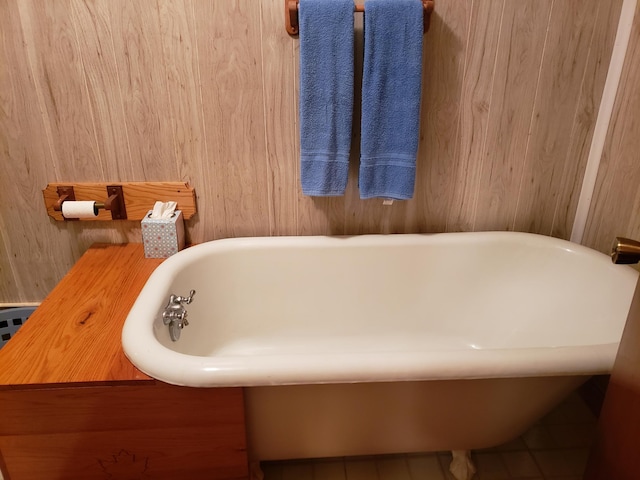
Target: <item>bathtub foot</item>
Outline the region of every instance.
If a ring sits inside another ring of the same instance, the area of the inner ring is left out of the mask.
[[[449,468],[450,471],[456,480],[471,480],[473,477],[476,471],[475,465],[471,459],[471,452],[468,450],[452,450],[452,461]]]
[[[264,479],[264,475],[262,471],[261,466],[259,461],[251,461],[249,464],[249,479],[252,480],[262,480]]]

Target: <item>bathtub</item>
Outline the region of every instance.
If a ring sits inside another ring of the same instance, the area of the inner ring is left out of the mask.
[[[576,244],[546,236],[509,232],[470,233],[375,235],[344,237],[282,237],[222,239],[195,246],[172,256],[157,268],[140,294],[125,322],[122,337],[125,354],[143,372],[168,383],[197,387],[243,386],[245,393],[249,454],[260,460],[484,448],[503,443],[519,435],[591,375],[611,371],[638,274],[629,267],[613,265],[607,256]],[[187,308],[189,325],[182,329],[179,341],[172,341],[161,315],[170,294],[185,295],[192,289],[197,292]]]

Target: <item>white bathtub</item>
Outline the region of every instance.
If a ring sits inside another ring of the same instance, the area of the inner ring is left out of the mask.
[[[638,276],[632,268],[613,265],[608,257],[585,247],[549,237],[514,232],[485,232],[387,236],[238,238],[215,241],[189,248],[166,260],[153,274],[127,317],[123,332],[123,347],[130,360],[145,373],[168,383],[198,387],[245,386],[250,453],[255,459],[272,459],[479,448],[495,445],[515,437],[592,374],[610,372]],[[160,316],[170,294],[185,295],[193,288],[197,293],[187,308],[189,324],[173,343]]]

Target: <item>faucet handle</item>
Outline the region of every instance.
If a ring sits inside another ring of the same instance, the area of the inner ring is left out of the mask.
[[[192,301],[194,294],[195,296],[196,291],[194,290],[190,290],[189,295],[188,297],[184,299],[184,301],[186,304],[190,304]]]
[[[172,294],[169,301],[175,304],[183,304],[181,303],[189,304],[191,303],[196,292],[195,290],[191,290],[188,297],[177,296]]]

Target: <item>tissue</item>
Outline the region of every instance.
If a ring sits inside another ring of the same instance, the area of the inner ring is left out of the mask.
[[[157,201],[154,205],[153,209],[149,211],[141,223],[142,236],[146,258],[166,258],[176,253],[184,247],[185,240],[183,215],[180,210],[176,210],[177,205],[176,201],[162,202]]]
[[[157,219],[168,219],[172,217],[175,211],[178,203],[174,201],[164,202],[157,201],[154,205],[150,218]]]

